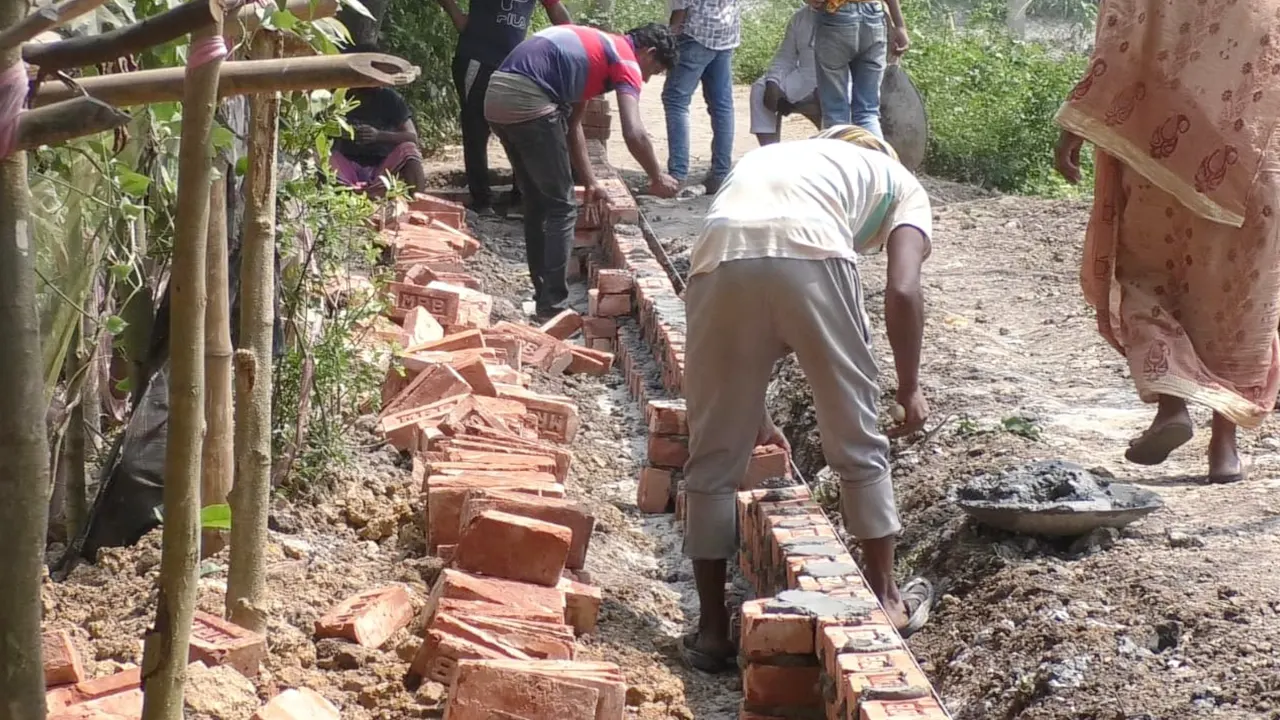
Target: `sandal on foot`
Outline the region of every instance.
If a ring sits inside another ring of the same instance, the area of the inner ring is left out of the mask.
[[[1148,431],[1134,440],[1130,445],[1125,454],[1127,460],[1136,464],[1151,466],[1162,464],[1173,451],[1190,440],[1193,435],[1193,428],[1186,423],[1174,422]]]
[[[903,602],[908,614],[908,621],[906,625],[898,629],[900,635],[904,640],[919,631],[927,623],[935,597],[934,588],[928,580],[922,577],[917,577],[905,584],[900,592]]]
[[[708,652],[697,647],[698,632],[692,632],[681,637],[678,647],[681,657],[685,664],[694,669],[711,674],[722,673],[736,666],[735,653],[731,652],[727,654]]]

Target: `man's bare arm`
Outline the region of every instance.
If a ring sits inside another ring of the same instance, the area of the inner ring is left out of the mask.
[[[554,25],[565,25],[572,24],[572,17],[563,2],[558,2],[553,5],[546,8],[547,16]]]
[[[687,10],[683,9],[677,9],[672,11],[669,20],[668,25],[673,34],[680,35],[683,30],[683,25],[687,17]]]
[[[898,226],[890,235],[887,245],[888,263],[885,296],[885,322],[897,373],[900,393],[914,392],[919,386],[919,372],[924,320],[924,304],[921,283],[921,268],[929,250],[928,241],[920,230],[911,226]]]
[[[648,176],[651,182],[659,178],[663,172],[647,132],[644,128],[637,97],[629,93],[617,92],[618,111],[624,140],[630,153],[637,161]]]
[[[582,122],[586,108],[586,102],[574,104],[569,120],[568,136],[571,164],[582,185],[590,191],[594,188],[595,182],[582,126]]]
[[[462,32],[465,28],[467,21],[467,15],[463,13],[455,0],[437,0],[442,8],[446,11],[458,32]]]

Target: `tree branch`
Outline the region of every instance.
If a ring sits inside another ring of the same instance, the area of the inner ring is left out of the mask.
[[[71,139],[116,129],[125,125],[132,119],[130,115],[106,103],[88,96],[81,96],[24,112],[20,118],[17,139],[18,150],[28,150],[44,145],[56,145]]]
[[[0,52],[5,52],[21,45],[34,38],[43,32],[53,29],[93,10],[104,4],[106,0],[65,0],[63,2],[39,8],[18,23],[0,32]]]

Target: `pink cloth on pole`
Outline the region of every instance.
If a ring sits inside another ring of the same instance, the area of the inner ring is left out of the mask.
[[[186,65],[188,70],[197,68],[209,62],[225,58],[229,52],[221,35],[207,37],[193,43],[189,51]]]

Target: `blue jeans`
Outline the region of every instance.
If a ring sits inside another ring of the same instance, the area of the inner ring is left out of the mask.
[[[668,174],[683,182],[689,171],[689,107],[693,92],[700,80],[713,129],[711,177],[718,180],[727,176],[731,167],[734,130],[734,113],[732,79],[732,49],[718,51],[709,49],[687,35],[679,37],[679,59],[676,67],[668,71],[662,95],[666,119],[669,155],[668,160]]]
[[[850,2],[834,13],[821,13],[815,26],[814,49],[817,69],[818,95],[822,110],[822,124],[824,128],[842,124],[855,124],[883,138],[880,122],[880,91],[887,60],[887,34],[884,11],[878,2]]]

